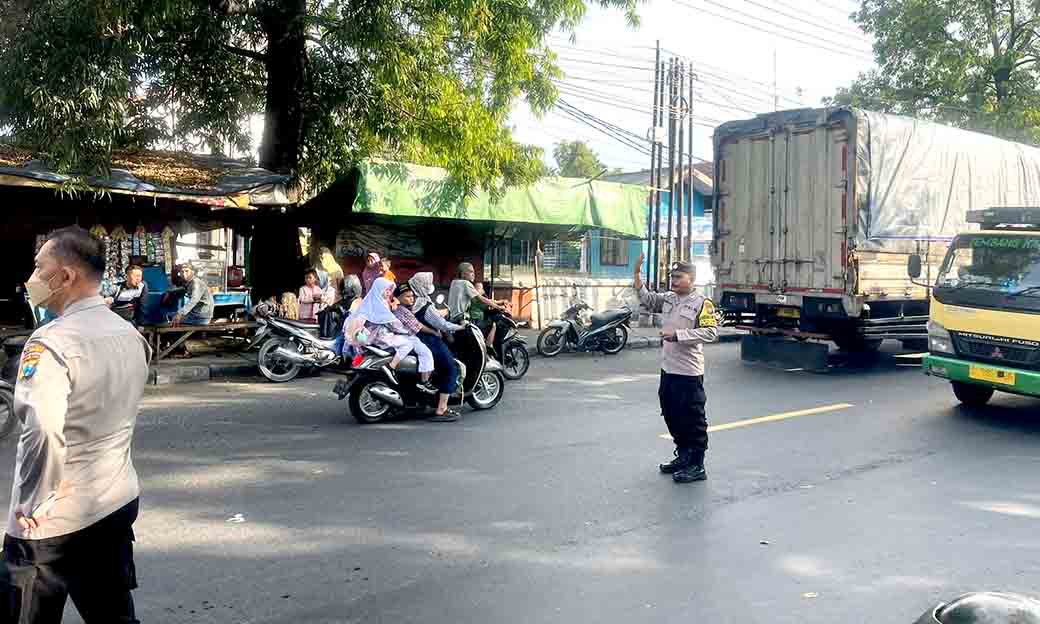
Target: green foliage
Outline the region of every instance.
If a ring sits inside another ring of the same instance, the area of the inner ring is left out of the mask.
[[[276,149],[261,149],[261,166],[295,173],[311,187],[323,187],[360,159],[371,156],[398,157],[422,164],[444,166],[468,189],[529,181],[544,172],[539,150],[516,143],[505,123],[512,105],[523,97],[538,114],[549,110],[558,95],[551,81],[561,75],[544,37],[557,30],[572,31],[586,11],[586,0],[389,0],[378,2],[341,0],[0,0],[0,127],[10,126],[19,139],[44,152],[59,169],[104,170],[115,147],[165,144],[248,147],[248,116],[263,113],[270,129],[263,139]],[[637,0],[591,0],[598,5],[623,9],[634,26]]]
[[[580,178],[593,178],[602,174],[607,168],[600,160],[597,154],[582,141],[576,140],[574,141],[565,141],[558,143],[554,146],[553,155],[557,165],[558,176]]]
[[[1040,12],[1036,3],[1019,0],[863,0],[861,8],[853,17],[863,30],[875,37],[874,51],[878,69],[863,75],[850,87],[839,92],[828,104],[851,104],[870,109],[923,117],[1016,140],[1039,142],[1040,100],[1038,65]]]

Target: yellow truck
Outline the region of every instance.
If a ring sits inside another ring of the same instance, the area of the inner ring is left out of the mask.
[[[922,360],[925,374],[949,380],[957,399],[969,406],[982,406],[998,391],[1040,398],[1040,208],[995,208],[969,212],[967,222],[980,225],[980,230],[958,234],[950,245],[932,288],[928,332],[929,354]],[[921,277],[923,260],[919,255],[910,255],[907,274],[915,281]]]

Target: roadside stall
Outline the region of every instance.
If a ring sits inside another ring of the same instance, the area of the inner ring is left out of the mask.
[[[55,173],[27,152],[0,143],[0,197],[8,213],[8,221],[0,232],[0,338],[29,334],[38,323],[49,321],[43,311],[29,308],[22,285],[32,271],[34,256],[52,231],[74,224],[92,231],[106,242],[107,259],[101,292],[109,291],[124,279],[126,268],[132,264],[142,266],[149,293],[143,305],[148,326],[164,323],[180,304],[177,265],[189,261],[199,266],[198,274],[208,283],[216,301],[216,318],[227,322],[240,320],[252,304],[245,268],[255,221],[292,203],[286,186],[288,177],[252,167],[248,163],[221,158],[164,152],[151,152],[116,155],[109,177],[75,176]]]

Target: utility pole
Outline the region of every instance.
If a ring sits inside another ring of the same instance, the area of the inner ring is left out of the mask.
[[[683,243],[684,238],[683,231],[683,216],[685,192],[683,157],[685,118],[687,114],[687,104],[684,97],[685,87],[685,65],[680,61],[677,71],[678,83],[676,103],[678,107],[677,116],[677,150],[678,188],[676,234],[678,242],[677,260],[686,261],[686,247]]]
[[[675,173],[677,109],[678,104],[677,73],[677,63],[674,57],[670,61],[668,78],[669,94],[668,100],[669,104],[669,129],[668,138],[669,144],[668,181],[669,203],[668,207],[666,261],[666,270],[670,272],[672,263],[674,240],[673,221],[676,203]]]
[[[653,243],[654,239],[655,221],[654,216],[659,200],[655,175],[658,164],[657,160],[659,99],[659,86],[661,77],[660,66],[660,43],[658,39],[654,70],[654,86],[652,112],[652,123],[650,131],[651,146],[650,175],[650,189],[648,203],[648,220],[646,270],[645,276],[648,283],[652,280],[652,266],[654,255]]]
[[[688,129],[688,148],[689,172],[687,190],[687,243],[691,260],[692,262],[693,232],[692,221],[693,217],[694,191],[693,132],[694,129],[692,111],[694,90],[693,83],[695,74],[693,73],[692,64],[689,79]]]
[[[655,188],[658,189],[658,201],[654,206],[655,219],[654,232],[654,243],[652,251],[653,261],[653,282],[655,290],[659,287],[659,269],[661,217],[660,212],[661,208],[660,193],[663,188],[663,163],[664,149],[662,137],[658,136],[655,142],[655,146],[658,151]],[[654,128],[660,130],[664,122],[666,91],[666,74],[665,63],[661,62],[659,66],[658,97],[659,104],[658,123],[662,125]]]
[[[777,78],[777,53],[774,48],[773,55],[773,92],[774,108],[774,112],[778,111],[779,107],[779,102]]]

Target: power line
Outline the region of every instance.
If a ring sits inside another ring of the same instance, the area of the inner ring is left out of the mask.
[[[832,26],[809,20],[803,16],[795,15],[761,3],[754,0],[744,0],[744,2],[751,5],[794,20],[834,33],[840,36],[850,36],[865,37],[865,34],[857,30],[837,28]]]
[[[730,73],[729,69],[710,64],[702,60],[696,59],[667,48],[661,50],[677,57],[694,65],[697,72],[712,75],[722,80],[730,81],[735,80],[758,86],[769,90],[771,98],[773,86],[771,82],[760,81],[751,78]],[[611,49],[590,47],[580,48],[568,46],[571,51],[583,54],[606,57],[612,59],[634,60],[638,62],[644,62],[652,66],[654,59],[624,56]],[[652,84],[654,79],[649,78],[639,79],[638,83]],[[616,79],[616,72],[597,74]],[[602,61],[603,65],[607,67],[616,67],[613,63]],[[638,81],[612,81],[618,84]],[[796,93],[785,88],[782,92],[787,93]],[[786,99],[794,101],[792,97]]]
[[[830,46],[834,46],[840,50],[845,43],[823,38],[817,33],[801,31],[782,24],[766,20],[761,20],[760,17],[726,5],[716,0],[701,0],[702,2],[724,9],[748,19],[754,20],[758,22],[763,22],[771,26],[789,31],[798,35],[812,39],[817,39],[821,42]],[[850,48],[850,52],[862,52],[872,59],[872,50],[857,48]],[[803,23],[811,26],[812,24],[802,19],[798,19]]]
[[[756,24],[746,22],[736,18],[718,13],[706,8],[695,6],[682,0],[671,0],[674,2],[691,10],[710,15],[717,18],[736,23],[755,30],[774,36],[789,40],[803,45],[862,60],[874,61],[865,51],[858,52],[842,48],[840,44],[828,40],[820,39],[824,44],[828,43],[832,45],[823,45],[792,36],[782,32],[773,31]],[[797,30],[775,25],[792,32],[813,38],[819,38],[815,35],[807,35]],[[745,13],[740,13],[756,21],[756,17]],[[702,0],[706,2],[711,2],[711,0]],[[738,12],[730,8],[734,12]]]

